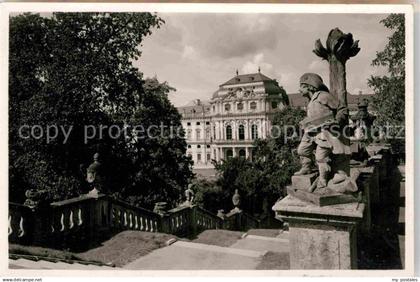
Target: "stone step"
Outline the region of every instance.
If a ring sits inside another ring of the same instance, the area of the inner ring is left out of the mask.
[[[218,246],[199,243],[194,243],[183,241],[177,241],[177,242],[173,244],[176,246],[195,249],[206,251],[220,252],[221,253],[232,254],[249,257],[256,258],[263,256],[266,252],[266,250],[258,251],[250,250],[246,249],[236,248],[232,246],[228,247],[224,247]]]
[[[249,250],[264,252],[262,251],[268,251],[282,253],[289,252],[290,248],[289,247],[289,240],[285,238],[273,238],[253,235],[249,235],[244,238],[239,240],[234,244],[230,248]]]
[[[275,237],[279,238],[289,239],[289,231],[281,230],[278,236]]]
[[[70,264],[72,263],[58,262],[52,262],[43,260],[35,261],[32,260],[19,258],[18,260],[9,259],[9,268],[14,269],[55,269],[90,270],[107,270],[118,269],[113,267],[103,266],[91,265],[87,265],[76,263]]]
[[[255,269],[261,260],[262,256],[267,252],[263,251],[258,251],[232,248],[180,241],[166,247],[156,250],[149,254],[139,259],[124,266],[124,269],[139,270],[226,270]]]

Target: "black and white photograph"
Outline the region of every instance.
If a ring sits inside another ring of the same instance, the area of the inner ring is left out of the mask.
[[[59,8],[45,4],[32,9],[9,5],[4,46],[5,78],[2,119],[7,147],[6,191],[2,194],[7,205],[8,252],[7,262],[9,274],[27,270],[121,271],[125,273],[183,271],[187,274],[197,271],[253,271],[256,276],[271,270],[272,276],[295,272],[355,270],[396,276],[414,275],[413,156],[413,13],[411,5],[303,5],[175,4],[133,5],[131,9],[102,6],[92,10],[70,5]]]

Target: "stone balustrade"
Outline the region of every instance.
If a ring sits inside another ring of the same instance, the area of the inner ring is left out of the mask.
[[[149,232],[159,232],[183,236],[189,236],[207,229],[245,230],[258,227],[259,221],[242,211],[231,212],[226,217],[222,218],[196,205],[181,206],[159,214],[143,208],[133,206],[126,202],[112,198],[108,196],[100,194],[96,196],[85,195],[62,201],[52,203],[48,206],[41,208],[32,208],[19,204],[9,203],[9,242],[14,243],[47,246],[51,245],[55,247],[86,243],[100,239],[106,235],[125,230],[133,230]]]
[[[31,236],[33,228],[33,220],[32,211],[29,207],[22,205],[14,203],[9,203],[8,229],[9,241],[13,243],[16,242],[21,242],[25,243],[31,240]]]

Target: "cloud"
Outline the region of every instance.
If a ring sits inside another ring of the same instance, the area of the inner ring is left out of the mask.
[[[260,67],[265,73],[269,74],[273,72],[273,65],[264,61],[264,54],[262,53],[258,53],[253,57],[252,61],[248,61],[241,67],[242,73],[256,73]]]
[[[182,58],[191,59],[193,59],[197,57],[197,52],[194,47],[187,45],[185,45],[182,54]]]
[[[262,17],[257,14],[247,14],[243,15],[227,14],[183,14],[182,19],[178,19],[171,22],[172,25],[183,29],[183,44],[193,46],[200,55],[207,57],[212,57],[222,59],[226,59],[236,57],[242,57],[257,53],[265,49],[275,49],[280,40],[279,36],[273,32],[278,24],[275,23],[275,17],[270,16]],[[170,17],[166,22],[173,20]]]

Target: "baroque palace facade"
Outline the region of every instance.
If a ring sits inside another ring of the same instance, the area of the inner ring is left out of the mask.
[[[213,94],[210,101],[201,101],[197,99],[178,109],[182,116],[182,124],[186,132],[187,150],[187,155],[191,156],[194,163],[194,168],[213,168],[212,159],[217,161],[236,156],[247,158],[252,158],[254,140],[258,138],[266,139],[271,131],[271,121],[274,113],[282,109],[289,104],[288,96],[275,80],[266,76],[260,72],[252,74],[237,75],[219,86],[218,90]]]

